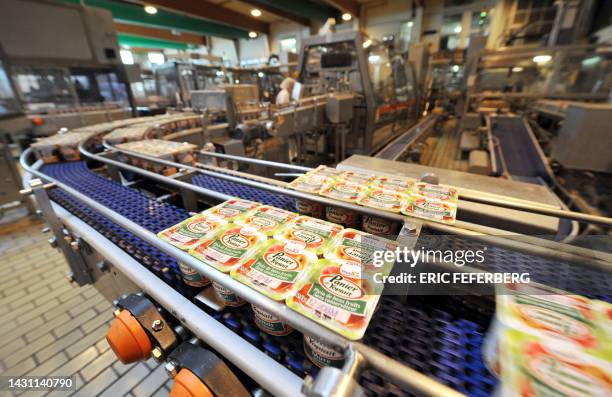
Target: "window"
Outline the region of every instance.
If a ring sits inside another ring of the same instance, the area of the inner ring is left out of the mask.
[[[403,52],[407,51],[411,42],[413,25],[413,21],[405,21],[407,22],[402,22],[400,26],[399,41],[400,50]]]
[[[287,53],[291,53],[296,54],[297,52],[297,41],[295,37],[290,37],[292,38],[288,38],[282,39],[280,41],[281,51]]]
[[[441,29],[440,44],[440,50],[451,50],[455,49],[459,47],[461,34],[462,30],[462,14],[454,14],[450,15],[444,15],[443,22]]]
[[[518,0],[516,11],[513,18],[514,29],[511,29],[514,44],[526,44],[540,41],[543,36],[549,32],[552,28],[556,14],[556,8],[553,0]]]

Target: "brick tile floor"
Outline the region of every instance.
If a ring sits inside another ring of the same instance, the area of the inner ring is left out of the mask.
[[[61,253],[48,245],[47,240],[51,235],[40,233],[45,225],[37,218],[5,219],[0,226],[0,336],[0,375],[10,376],[33,375],[76,375],[77,392],[25,392],[23,396],[121,396],[167,396],[171,384],[162,367],[153,361],[131,365],[124,365],[119,363],[104,338],[105,332],[113,317],[110,303],[92,286],[79,287],[69,283],[65,277],[68,267]],[[0,396],[10,396],[8,392],[0,390]]]

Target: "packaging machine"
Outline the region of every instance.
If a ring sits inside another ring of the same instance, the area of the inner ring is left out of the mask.
[[[411,247],[415,240],[456,250],[485,245],[489,252],[486,263],[471,269],[440,263],[435,266],[450,266],[458,271],[530,270],[535,281],[609,301],[611,258],[609,254],[459,220],[453,225],[413,219],[397,214],[288,189],[284,181],[199,164],[189,165],[133,152],[122,152],[149,162],[175,167],[180,171],[171,177],[113,159],[123,151],[113,145],[96,154],[87,140],[78,147],[85,160],[44,164],[32,161],[30,149],[21,156],[21,165],[27,173],[24,194],[32,195],[54,235],[48,241],[64,253],[72,271],[71,278],[80,285],[94,283],[117,308],[117,318],[108,335],[121,360],[128,362],[152,356],[165,363],[169,375],[175,379],[175,389],[187,389],[196,395],[236,396],[267,393],[277,396],[401,396],[418,395],[441,396],[490,396],[498,383],[482,361],[482,344],[495,308],[488,288],[484,295],[469,291],[447,296],[384,295],[363,339],[353,342],[287,308],[158,238],[156,233],[182,221],[194,213],[236,196],[296,212],[296,198],[397,222],[404,227],[396,237],[400,244]],[[295,329],[289,336],[270,336],[257,329],[250,309],[214,306],[206,292],[183,283],[179,269],[179,261]],[[460,193],[459,213],[467,203],[479,203],[520,212],[610,226],[612,219],[568,211],[522,200],[508,192],[482,194],[474,184]],[[313,337],[341,351],[345,361],[341,367],[315,367],[302,350],[302,335]],[[302,174],[310,168],[241,157],[201,153]],[[406,175],[400,164],[391,161],[376,171],[392,176]],[[137,345],[119,346],[122,340],[112,335],[130,329]],[[364,167],[364,158],[341,163],[340,169]],[[134,176],[128,185],[106,176],[120,173]],[[90,169],[89,161],[105,164],[106,169]],[[439,174],[440,183],[452,183],[445,174]]]

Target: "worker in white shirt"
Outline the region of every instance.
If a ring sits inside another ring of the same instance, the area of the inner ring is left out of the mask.
[[[295,80],[290,77],[286,77],[280,85],[281,91],[277,94],[276,101],[276,105],[280,107],[290,104],[291,100],[291,94],[294,88]]]

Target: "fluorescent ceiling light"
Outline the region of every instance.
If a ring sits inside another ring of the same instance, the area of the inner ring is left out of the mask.
[[[452,71],[454,72],[458,72],[459,70],[459,65],[453,65],[452,67]]]
[[[250,11],[250,14],[254,17],[258,17],[262,15],[262,12],[258,9],[255,8]]]
[[[523,71],[523,67],[517,66],[512,68],[512,72],[517,73],[521,72]]]
[[[352,19],[352,15],[349,13],[343,13],[342,16],[342,20],[345,21],[350,21]]]
[[[367,40],[362,44],[363,48],[367,48],[372,45],[372,40],[369,39]]]
[[[148,55],[148,59],[150,63],[155,64],[161,65],[165,62],[165,58],[163,53],[159,52],[149,52]]]
[[[145,5],[144,8],[145,12],[152,15],[156,14],[158,12],[157,8],[151,5]]]
[[[122,61],[123,64],[130,65],[134,64],[134,58],[132,52],[128,50],[123,49],[121,50],[120,51],[120,57]]]
[[[462,29],[462,27],[458,25],[458,26],[455,27],[454,30],[455,33],[461,33]]]
[[[249,37],[253,39],[258,37],[258,34],[256,32],[252,31],[251,30],[248,34]]]
[[[258,72],[258,77],[263,78],[264,77],[264,73],[262,72]]]
[[[537,55],[533,57],[533,62],[540,64],[549,62],[552,58],[552,56],[550,55]]]
[[[581,61],[582,66],[593,66],[597,64],[602,61],[603,58],[600,56],[596,55],[585,59]]]

